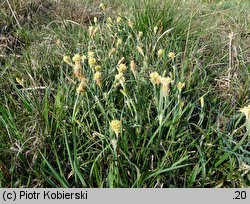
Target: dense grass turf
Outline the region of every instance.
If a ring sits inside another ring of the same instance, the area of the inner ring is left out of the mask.
[[[250,110],[249,106],[250,70],[250,35],[249,16],[250,2],[230,0],[226,1],[147,1],[71,1],[29,1],[5,0],[0,5],[0,97],[0,187],[245,187],[250,186]]]

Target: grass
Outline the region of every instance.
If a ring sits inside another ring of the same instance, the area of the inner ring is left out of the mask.
[[[249,1],[165,1],[165,3],[156,0],[135,2],[114,0],[104,1],[105,11],[99,7],[100,1],[63,1],[59,3],[52,1],[26,1],[6,0],[1,4],[0,63],[0,187],[185,187],[250,187],[250,146],[248,108],[245,116],[238,110],[249,104],[249,53]],[[109,124],[114,120],[119,120],[114,127]],[[157,55],[160,49],[164,50],[163,54]],[[99,67],[93,66],[94,59]],[[97,32],[93,35],[94,28],[98,28]],[[168,57],[172,51],[176,55]],[[70,57],[67,61],[64,56]]]

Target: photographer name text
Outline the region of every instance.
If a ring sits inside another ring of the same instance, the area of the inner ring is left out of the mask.
[[[4,201],[8,201],[25,200],[87,200],[88,198],[88,193],[87,191],[67,192],[63,190],[55,190],[57,191],[46,190],[42,192],[31,191],[19,190],[12,190],[8,191],[4,191],[2,197]]]

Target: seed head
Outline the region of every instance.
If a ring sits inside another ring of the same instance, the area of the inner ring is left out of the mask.
[[[111,142],[111,144],[114,150],[116,150],[117,146],[117,140],[116,139],[112,139]]]
[[[133,59],[130,63],[130,69],[135,77],[136,77],[136,64],[134,60]]]
[[[96,65],[94,69],[96,70],[94,71],[101,71],[102,69],[103,68],[99,65]]]
[[[143,56],[144,56],[144,54],[143,49],[139,46],[137,46],[137,49],[139,53]]]
[[[154,30],[154,34],[156,34],[158,30],[158,27],[156,25],[153,30]]]
[[[205,104],[204,100],[204,96],[203,95],[200,99],[201,108],[205,107],[204,106],[204,102]]]
[[[92,36],[93,35],[94,27],[93,26],[89,26],[88,30],[89,34],[89,36]]]
[[[88,58],[91,58],[92,56],[92,59],[95,55],[95,53],[93,51],[89,51],[88,54]]]
[[[239,110],[240,112],[245,114],[247,120],[249,120],[250,118],[250,105],[246,106],[242,108]]]
[[[64,62],[68,64],[71,64],[71,58],[68,56],[64,56],[63,59]]]
[[[117,17],[116,22],[119,23],[121,22],[122,18],[121,17]]]
[[[85,92],[86,84],[85,79],[82,79],[77,90],[77,92],[83,94]]]
[[[143,37],[143,32],[141,31],[139,31],[138,35],[138,39],[141,39],[142,35]]]
[[[183,91],[181,90],[185,87],[185,83],[179,82],[178,81],[177,87],[179,91]]]
[[[161,84],[164,85],[170,84],[172,81],[173,80],[169,77],[161,77]]]
[[[109,57],[113,55],[115,53],[116,49],[117,48],[112,48],[109,52],[109,54],[108,52]]]
[[[128,26],[131,28],[133,28],[133,21],[130,19],[128,19]]]
[[[119,66],[125,59],[123,56],[118,62],[117,65]]]
[[[24,86],[24,80],[19,78],[20,77],[16,77],[16,81],[19,85]]]
[[[96,59],[94,57],[90,57],[88,60],[88,61],[90,68],[94,68],[94,67],[96,63]]]
[[[117,40],[116,47],[120,47],[118,46],[122,44],[122,39],[120,38]]]
[[[81,61],[81,57],[80,54],[75,54],[72,59],[72,62],[73,60],[76,64],[76,62],[80,62]]]
[[[103,10],[107,9],[106,8],[104,4],[102,3],[98,6]]]
[[[161,76],[157,73],[159,72],[152,72],[150,75],[150,80],[153,85],[159,85],[161,82]]]
[[[118,68],[118,72],[121,73],[125,73],[127,70],[127,68],[125,64],[121,63]]]
[[[109,28],[109,30],[112,26],[112,24],[110,23],[106,23],[107,28]]]
[[[108,23],[112,24],[113,22],[111,17],[108,17],[107,20]]]
[[[102,83],[102,73],[98,71],[94,74],[94,80],[100,88],[101,85]]]
[[[163,96],[167,96],[169,94],[170,90],[170,85],[172,81],[173,80],[169,77],[161,77],[162,91]]]
[[[168,57],[172,59],[175,57],[175,53],[173,52],[169,52]]]
[[[120,84],[124,84],[125,82],[125,78],[123,73],[119,72],[119,73],[115,75],[115,80],[117,80]]]
[[[85,77],[82,71],[81,67],[77,66],[75,66],[73,70],[74,76],[80,80],[84,79]]]
[[[99,29],[98,27],[95,27],[91,33],[90,32],[90,37],[94,38],[93,37],[95,36]]]
[[[120,133],[122,125],[120,120],[112,120],[110,123],[111,130],[115,132],[118,137],[119,132]]]
[[[164,55],[165,51],[163,49],[159,49],[157,53],[158,57],[160,58]]]

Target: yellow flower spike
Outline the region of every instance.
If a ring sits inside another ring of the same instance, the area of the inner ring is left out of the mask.
[[[173,59],[175,57],[175,53],[173,52],[169,52],[168,55],[169,58]]]
[[[106,8],[104,4],[102,3],[98,6],[103,10],[107,9]]]
[[[120,38],[117,40],[116,47],[120,47],[118,46],[122,44],[122,39]]]
[[[143,37],[143,32],[141,31],[139,31],[138,35],[138,39],[141,39],[142,35]]]
[[[112,26],[112,24],[108,23],[106,25],[108,29],[109,27],[109,30]]]
[[[82,62],[83,61],[87,59],[87,56],[86,55],[82,55],[81,58]]]
[[[93,76],[95,82],[96,82],[99,87],[101,87],[102,81],[102,73],[98,71],[94,74],[94,78]]]
[[[117,140],[116,139],[112,139],[111,142],[111,144],[114,150],[118,149],[117,148]]]
[[[97,72],[102,70],[102,67],[100,65],[96,65],[94,69],[96,70],[94,71],[98,71]]]
[[[60,40],[56,40],[56,45],[60,47],[62,46],[62,44]]]
[[[172,81],[173,80],[169,77],[161,77],[161,84],[163,85],[167,85],[171,83]]]
[[[86,80],[84,79],[82,79],[77,90],[77,92],[83,94],[85,92],[86,86]]]
[[[180,110],[182,110],[185,104],[185,102],[183,101],[181,101],[180,106]]]
[[[95,26],[89,26],[88,30],[89,34],[89,36],[92,36],[93,35],[94,27]]]
[[[16,81],[19,85],[24,86],[24,80],[17,77],[16,76]]]
[[[119,72],[119,73],[115,75],[115,79],[117,82],[118,80],[120,84],[124,84],[125,82],[125,78],[123,73],[121,72]]]
[[[200,100],[201,108],[205,107],[204,106],[204,96],[202,96],[201,98],[200,96]]]
[[[136,76],[136,64],[134,60],[133,59],[130,63],[130,69],[132,72],[135,78]]]
[[[161,82],[161,76],[157,73],[159,72],[152,72],[150,75],[150,80],[153,85],[159,85]]]
[[[156,25],[153,29],[155,35],[157,33],[158,29],[158,27]]]
[[[76,63],[76,62],[80,62],[81,61],[81,57],[80,54],[75,54],[72,59],[72,61]]]
[[[113,22],[111,17],[108,17],[107,20],[108,23],[112,24]]]
[[[92,58],[95,57],[95,53],[91,51],[89,51],[88,54],[88,58]]]
[[[64,62],[68,64],[71,64],[71,58],[68,56],[64,56],[63,59]]]
[[[123,57],[118,61],[117,65],[119,66],[125,59],[125,57]]]
[[[133,38],[133,36],[131,34],[126,38],[129,39]]]
[[[116,49],[117,48],[113,48],[109,51],[108,55],[109,57],[113,55],[115,53]]]
[[[162,91],[163,96],[167,96],[169,94],[170,90],[170,85],[172,81],[173,80],[169,77],[161,77]]]
[[[73,70],[74,76],[80,80],[81,80],[86,77],[83,75],[81,67],[77,66],[75,66]]]
[[[144,53],[141,47],[139,46],[137,46],[137,49],[139,53],[143,56],[144,56]]]
[[[131,28],[133,28],[133,21],[130,19],[128,19],[128,26]]]
[[[160,49],[159,49],[157,53],[158,57],[160,58],[164,55],[165,51],[166,50]]]
[[[96,59],[93,57],[89,57],[88,61],[90,68],[94,68],[94,67],[96,63]]]
[[[80,60],[76,60],[74,66],[75,67],[81,69],[81,57]]]
[[[250,105],[246,106],[240,109],[239,112],[244,113],[246,117],[246,120],[249,120],[250,118]]]
[[[127,70],[127,68],[125,64],[121,63],[120,65],[119,63],[118,72],[121,73],[125,73]]]
[[[94,22],[96,25],[98,21],[97,17],[94,17]]]
[[[116,22],[119,24],[122,20],[122,18],[121,17],[117,17]]]
[[[177,87],[179,91],[183,91],[181,90],[185,87],[185,83],[179,82],[178,81]]]
[[[118,138],[119,133],[121,132],[122,124],[120,120],[112,120],[110,123],[111,130],[115,132],[115,133]]]
[[[95,36],[99,29],[100,28],[96,27],[94,29],[91,37],[94,37]]]

